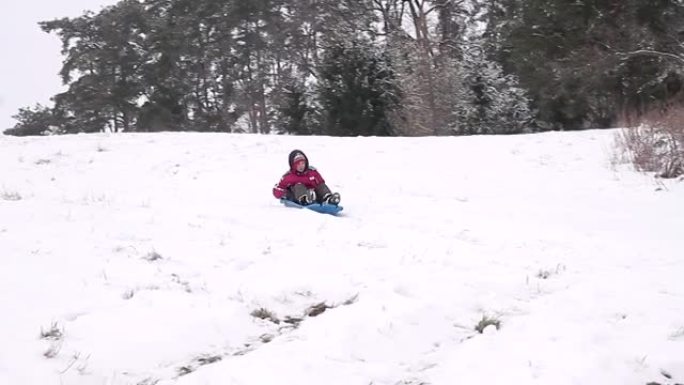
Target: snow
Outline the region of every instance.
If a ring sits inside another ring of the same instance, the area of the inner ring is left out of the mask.
[[[327,384],[635,384],[684,382],[684,236],[684,183],[657,180],[611,163],[612,130],[493,137],[427,138],[349,138],[200,134],[108,134],[31,138],[0,137],[0,384]],[[270,191],[286,168],[288,154],[294,147],[304,150],[334,190],[342,193],[343,216],[337,217],[281,206]],[[474,328],[484,316],[500,319],[500,329],[489,325],[481,335]],[[39,338],[54,323],[64,334],[57,340]],[[280,324],[249,315],[262,308],[270,311]],[[313,317],[305,315],[323,302],[326,311]],[[43,356],[52,347],[56,357]]]

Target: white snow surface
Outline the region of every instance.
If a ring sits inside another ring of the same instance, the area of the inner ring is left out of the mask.
[[[660,181],[611,162],[614,130],[595,130],[571,133],[447,138],[341,138],[178,133],[90,135],[31,138],[0,137],[0,384],[170,384],[343,385],[496,384],[613,384],[632,385],[684,383],[684,182]],[[303,150],[334,190],[342,194],[343,215],[338,217],[282,206],[270,192],[287,167],[287,155],[294,147]],[[474,331],[483,316],[500,320],[500,326]],[[261,308],[269,310],[280,323],[250,315]],[[62,337],[41,338],[54,324]],[[325,303],[325,312],[307,316],[312,306]]]

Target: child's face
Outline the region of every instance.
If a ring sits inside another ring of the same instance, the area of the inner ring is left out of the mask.
[[[299,160],[295,165],[296,169],[298,172],[302,172],[304,171],[306,166],[306,162],[303,160]]]

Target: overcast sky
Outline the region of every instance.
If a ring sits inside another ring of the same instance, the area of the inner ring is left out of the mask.
[[[51,105],[50,97],[63,89],[58,74],[61,67],[60,42],[54,34],[43,33],[38,26],[38,22],[67,16],[72,17],[80,15],[86,10],[99,11],[103,6],[115,4],[117,0],[0,0],[0,132],[16,123],[11,117],[22,107],[38,104]]]

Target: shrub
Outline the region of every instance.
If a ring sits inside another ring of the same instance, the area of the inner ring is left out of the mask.
[[[501,323],[501,322],[498,318],[486,316],[487,315],[483,315],[482,319],[479,321],[475,327],[475,329],[478,333],[482,334],[487,327],[491,325],[495,326],[497,330],[500,329]]]
[[[624,128],[617,134],[617,148],[638,171],[653,173],[662,178],[676,178],[684,174],[684,104],[680,105],[674,105],[650,111],[637,117],[626,114],[623,115]]]

